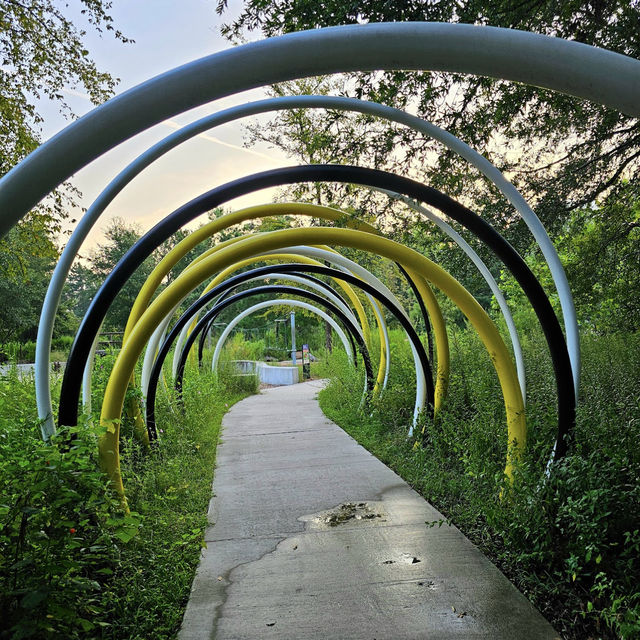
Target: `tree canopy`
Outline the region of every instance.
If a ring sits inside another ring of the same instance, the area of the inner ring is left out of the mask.
[[[352,95],[411,110],[456,135],[511,173],[512,179],[536,207],[536,211],[549,228],[561,226],[566,212],[589,204],[618,187],[622,178],[636,180],[640,163],[640,127],[638,120],[605,107],[526,85],[487,78],[448,73],[396,71],[352,74]],[[433,21],[468,23],[520,29],[595,45],[636,58],[640,57],[640,3],[636,0],[572,0],[561,3],[542,0],[519,2],[476,0],[442,0],[438,2],[369,0],[346,2],[339,0],[282,0],[266,3],[261,0],[247,0],[240,15],[222,28],[230,40],[240,41],[246,33],[259,31],[265,36],[335,25],[390,21]],[[456,197],[469,193],[475,177],[455,154],[439,151],[438,163],[426,171],[430,183]],[[405,148],[404,170],[436,148],[430,141],[399,128],[393,143]],[[227,0],[218,1],[218,13],[226,12]],[[389,139],[381,138],[379,145],[388,145]]]
[[[0,175],[5,173],[38,145],[40,137],[39,126],[42,120],[37,108],[37,100],[47,98],[57,103],[64,114],[73,115],[64,93],[67,89],[84,91],[95,105],[111,96],[117,81],[107,73],[98,70],[84,43],[85,31],[74,25],[54,0],[4,0],[0,5],[0,53],[3,63],[0,69],[0,145],[2,152],[0,159]],[[112,3],[102,0],[78,0],[80,12],[86,19],[88,25],[99,32],[111,31],[119,41],[128,42],[127,38],[115,28],[109,12]]]
[[[111,3],[106,0],[77,0],[76,7],[85,20],[85,28],[77,26],[69,17],[71,8],[54,0],[3,0],[0,4],[0,148],[0,177],[37,147],[40,143],[42,118],[39,109],[44,99],[54,102],[66,117],[75,117],[66,99],[69,91],[84,91],[95,105],[112,96],[117,80],[96,67],[85,44],[86,29],[93,29],[99,33],[111,32],[118,42],[129,42],[128,38],[116,29],[110,15]],[[53,265],[58,254],[56,238],[77,192],[71,185],[67,184],[38,206],[6,236],[0,239],[0,287],[3,299],[12,303],[3,305],[0,315],[0,341],[35,336],[39,309]]]
[[[75,117],[67,99],[70,91],[80,91],[86,94],[93,104],[99,104],[112,96],[117,79],[98,69],[92,59],[85,43],[88,28],[100,33],[111,32],[116,39],[124,43],[131,41],[115,28],[110,12],[111,4],[108,0],[77,0],[75,4],[85,23],[85,28],[76,25],[70,18],[71,9],[66,2],[63,9],[56,0],[4,0],[0,4],[0,54],[2,62],[0,66],[0,177],[38,146],[41,140],[42,117],[39,110],[42,100],[49,100],[57,104],[61,113],[70,118]],[[60,232],[60,222],[67,217],[69,206],[76,194],[75,190],[68,184],[36,208],[36,212],[47,225],[47,230],[52,233]]]

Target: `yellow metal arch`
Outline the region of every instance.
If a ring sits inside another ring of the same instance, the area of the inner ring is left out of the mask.
[[[177,262],[199,243],[220,232],[234,225],[253,219],[283,215],[315,217],[333,221],[345,220],[350,228],[357,229],[373,234],[379,233],[376,229],[367,223],[356,219],[339,210],[323,206],[300,203],[282,203],[268,206],[262,205],[245,208],[231,213],[225,214],[196,230],[183,240],[159,262],[147,279],[134,303],[125,328],[123,339],[124,344],[135,325],[149,304],[155,292],[161,284],[163,280]],[[193,261],[197,264],[199,256]]]
[[[182,274],[155,299],[132,330],[117,359],[106,387],[100,422],[107,429],[99,441],[100,460],[115,489],[125,498],[119,462],[119,426],[127,384],[138,358],[155,327],[182,297],[214,273],[258,253],[300,244],[329,244],[367,250],[396,261],[421,275],[451,298],[473,325],[486,347],[498,375],[504,399],[507,419],[508,440],[505,473],[511,480],[516,464],[526,443],[526,425],[523,404],[515,368],[508,351],[495,325],[477,302],[461,284],[440,267],[415,251],[385,238],[369,233],[348,229],[318,228],[303,228],[275,231],[246,238],[217,252]]]
[[[222,216],[202,227],[176,245],[161,261],[152,272],[138,294],[129,316],[123,338],[124,344],[137,320],[148,304],[162,280],[177,263],[193,248],[199,243],[224,229],[249,219],[271,217],[279,215],[309,216],[334,221],[345,220],[348,226],[378,235],[381,233],[371,225],[334,208],[304,203],[278,203],[250,207]],[[414,273],[413,278],[428,311],[433,325],[436,345],[437,369],[434,404],[434,412],[439,411],[448,388],[450,359],[448,340],[443,317],[436,299],[426,281]],[[366,343],[371,344],[370,328],[366,314],[359,299],[351,287],[342,282],[342,287],[355,308],[361,324]],[[223,247],[238,242],[243,237],[236,237],[222,242],[195,258],[185,270],[191,268]],[[383,357],[383,328],[378,326],[380,338],[380,358],[375,393],[384,378],[384,370],[386,363],[386,353]],[[135,408],[129,407],[128,412],[133,415],[137,425],[142,420]],[[193,321],[190,331],[196,325]]]

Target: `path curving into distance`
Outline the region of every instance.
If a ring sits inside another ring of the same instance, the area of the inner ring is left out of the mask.
[[[208,512],[212,524],[205,533],[206,543],[178,640],[255,638],[285,640],[408,639],[425,638],[459,640],[472,638],[554,640],[559,635],[494,565],[452,525],[429,527],[426,523],[445,519],[400,478],[322,414],[316,399],[323,381],[312,381],[268,390],[235,404],[223,420],[222,441],[217,450],[214,493]],[[329,527],[330,518],[340,523]]]

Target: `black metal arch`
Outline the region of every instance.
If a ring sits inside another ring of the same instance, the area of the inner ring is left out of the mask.
[[[324,288],[338,298],[345,306],[349,308],[349,305],[343,297],[329,284],[318,278],[302,272],[292,272],[291,274],[308,280]],[[201,331],[198,346],[198,363],[201,365],[206,337],[215,319],[216,318],[212,318],[205,328]],[[216,303],[222,300],[227,296],[232,294],[232,290],[229,290],[221,295],[216,302]]]
[[[513,274],[527,296],[539,320],[546,338],[553,364],[558,398],[558,428],[555,455],[556,460],[562,458],[566,453],[575,422],[575,396],[572,379],[572,369],[562,329],[544,290],[525,262],[510,244],[488,223],[462,205],[437,190],[407,178],[378,170],[342,165],[308,165],[277,169],[248,176],[216,188],[199,196],[176,210],[144,235],[117,264],[94,297],[77,333],[70,354],[64,376],[60,395],[59,424],[77,425],[78,403],[83,368],[89,354],[93,340],[108,309],[117,294],[135,270],[161,243],[194,218],[237,197],[261,189],[299,182],[336,181],[376,187],[403,194],[438,209],[464,226],[491,248]]]
[[[275,271],[285,274],[301,275],[301,269],[321,275],[341,279],[361,289],[379,300],[394,316],[399,322],[407,334],[418,355],[426,382],[427,390],[427,404],[431,413],[433,409],[434,399],[434,391],[430,361],[415,329],[399,308],[386,296],[369,284],[352,275],[333,268],[319,265],[312,265],[288,263],[277,265],[270,265],[243,272],[217,286],[221,288],[226,284],[229,288],[216,300],[216,304],[221,301],[236,287],[249,280],[262,276],[267,277]],[[183,347],[180,362],[185,363],[190,348],[199,332],[201,336],[200,344],[202,344],[202,336],[206,334],[206,330],[217,314],[210,311],[198,323],[189,337],[192,341]],[[192,317],[201,307],[190,313]],[[320,282],[324,282],[311,276],[309,277]],[[201,360],[201,353],[199,353],[199,363]]]
[[[188,354],[197,337],[207,325],[219,315],[227,306],[226,301],[233,292],[242,283],[238,283],[233,286],[215,301],[215,306],[202,317],[187,338],[181,350],[174,385],[176,389],[180,391]],[[289,293],[312,299],[316,296],[321,300],[325,300],[322,304],[329,311],[337,315],[346,327],[355,366],[357,367],[357,360],[356,337],[359,333],[356,325],[332,302],[323,298],[314,292],[310,292],[296,287],[288,286]],[[233,296],[237,301],[254,294],[267,293],[264,286],[245,290]],[[285,285],[266,285],[273,287],[285,287]],[[294,288],[297,293],[293,292]]]
[[[294,287],[278,285],[268,285],[247,290],[230,297],[216,305],[208,314],[216,314],[235,303],[248,297],[271,293],[278,294],[280,293],[305,297],[324,306],[337,316],[346,327],[353,333],[364,361],[367,383],[367,389],[371,390],[373,386],[373,373],[367,347],[355,324],[335,305],[318,294]],[[146,410],[147,428],[151,440],[157,436],[155,425],[155,404],[157,385],[162,366],[173,342],[181,330],[189,321],[195,313],[224,290],[236,284],[221,283],[197,301],[181,316],[168,335],[162,345],[152,367],[147,394]],[[181,383],[186,357],[180,361],[176,378]],[[186,349],[191,347],[196,336],[193,331],[183,349],[182,355],[186,355]],[[200,320],[200,329],[207,323]]]

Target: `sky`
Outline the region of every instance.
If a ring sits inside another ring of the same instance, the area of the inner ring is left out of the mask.
[[[240,11],[242,0],[229,0],[229,10],[221,17],[215,13],[216,0],[114,0],[111,13],[116,28],[136,43],[125,45],[107,33],[101,38],[87,27],[86,45],[99,69],[120,79],[116,95],[160,73],[231,46],[220,34],[220,26]],[[86,241],[83,253],[99,243],[110,218],[119,217],[138,224],[145,232],[176,208],[203,192],[228,181],[256,172],[294,164],[279,151],[265,147],[243,148],[243,125],[238,121],[205,133],[181,145],[155,162],[132,181],[109,206]],[[82,191],[81,206],[88,207],[110,181],[130,162],[152,145],[187,123],[224,108],[263,98],[263,90],[254,90],[207,104],[149,129],[117,147],[78,172],[70,181]],[[45,119],[42,132],[45,141],[70,123],[58,113],[56,105],[43,103],[40,107]],[[79,90],[69,88],[64,92],[75,115],[83,115],[94,107]],[[265,190],[230,202],[233,208],[271,202],[274,190]],[[70,13],[71,19],[81,26],[81,16]],[[73,218],[81,217],[82,211],[73,211]]]

